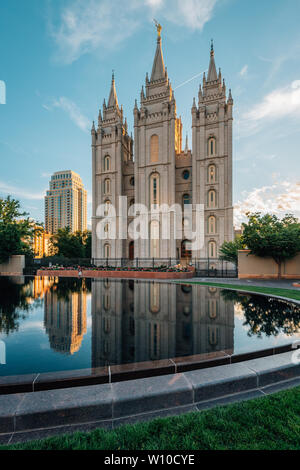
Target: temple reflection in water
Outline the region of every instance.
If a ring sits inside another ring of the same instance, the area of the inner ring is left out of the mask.
[[[197,355],[224,351],[230,354],[241,354],[290,345],[300,337],[300,306],[285,300],[253,294],[223,290],[207,286],[135,281],[94,280],[70,278],[37,278],[24,277],[16,278],[2,277],[0,284],[0,340],[5,342],[9,359],[6,365],[1,365],[0,376],[72,370],[101,367],[108,364],[124,364]]]
[[[139,283],[132,281],[115,282],[110,280],[103,281],[93,280],[92,285],[92,367],[100,367],[106,364],[117,364],[148,361],[207,353],[223,350],[233,354],[234,330],[234,302],[230,300],[225,300],[218,289],[205,287],[196,285],[192,286],[161,283]]]

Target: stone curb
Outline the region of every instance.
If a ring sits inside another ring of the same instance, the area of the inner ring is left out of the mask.
[[[0,436],[5,434],[33,430],[96,422],[105,424],[149,413],[162,412],[169,410],[175,410],[180,407],[192,407],[210,400],[249,391],[256,391],[265,386],[300,377],[300,364],[296,365],[292,361],[292,352],[248,361],[242,363],[225,365],[206,369],[157,377],[115,383],[73,388],[0,396]]]

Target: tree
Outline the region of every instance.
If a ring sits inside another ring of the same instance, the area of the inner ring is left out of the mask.
[[[85,258],[91,258],[92,256],[92,235],[91,231],[88,231],[84,232],[84,234],[85,239],[84,241],[85,247]]]
[[[89,231],[82,232],[78,231],[74,233],[72,233],[69,227],[58,229],[57,233],[52,236],[51,241],[52,246],[55,253],[59,256],[67,258],[90,258],[91,254],[89,249],[91,236]]]
[[[32,239],[36,230],[33,221],[28,218],[28,214],[25,212],[21,212],[20,207],[20,202],[9,196],[5,199],[0,198],[0,263],[6,262],[11,255],[20,254],[27,254],[31,253],[31,245]]]
[[[233,302],[242,306],[245,319],[243,326],[250,326],[247,336],[267,337],[272,336],[276,337],[283,333],[289,337],[299,332],[300,322],[300,307],[294,303],[283,300],[265,296],[250,294],[249,295],[233,291],[222,290],[221,292],[222,296],[226,301]]]
[[[225,241],[222,245],[220,249],[220,259],[226,261],[233,262],[236,266],[238,263],[238,251],[244,248],[244,244],[242,236],[238,236],[234,241],[230,241],[230,242]]]
[[[247,214],[248,218],[248,223],[243,223],[243,241],[252,254],[261,257],[271,257],[276,263],[278,267],[278,278],[281,279],[281,271],[283,262],[296,256],[300,249],[300,225],[297,219],[292,215],[287,214],[284,218],[280,219],[275,215],[270,214],[262,215],[258,212],[253,214]]]
[[[1,281],[0,286],[0,333],[4,333],[7,335],[19,329],[20,320],[24,320],[28,311],[32,308],[32,301],[33,297],[29,291],[31,291],[32,281],[26,279],[23,285],[4,277]]]

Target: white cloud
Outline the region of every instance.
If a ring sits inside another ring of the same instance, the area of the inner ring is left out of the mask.
[[[247,77],[248,73],[248,65],[245,65],[241,70],[239,74],[240,76],[244,78]]]
[[[275,119],[295,115],[300,116],[300,80],[295,80],[289,85],[283,88],[277,89],[268,94],[263,98],[262,102],[257,104],[248,112],[244,114],[243,118],[252,121],[260,121],[264,119]]]
[[[87,117],[82,114],[78,106],[71,100],[65,97],[61,97],[56,99],[49,105],[42,105],[46,110],[50,111],[54,108],[58,108],[63,110],[69,117],[73,121],[75,125],[85,132],[89,132],[91,125],[91,121]]]
[[[18,197],[29,200],[42,200],[45,194],[41,193],[35,193],[25,189],[11,185],[8,184],[4,182],[0,181],[0,193],[4,195],[10,195],[16,197]]]
[[[50,23],[49,29],[52,37],[58,48],[57,60],[69,64],[75,61],[84,54],[97,50],[114,48],[131,35],[144,23],[152,20],[153,13],[157,14],[160,21],[166,20],[193,29],[200,29],[211,19],[215,5],[219,0],[127,0],[127,2],[120,0],[77,0],[68,3],[61,11],[59,20],[57,24]]]
[[[154,9],[158,8],[162,6],[164,2],[164,0],[145,0],[145,4],[149,6]]]
[[[253,191],[248,192],[244,191],[242,194],[242,199],[235,204],[234,211],[235,224],[238,226],[243,222],[247,220],[245,214],[249,212],[273,213],[281,217],[288,213],[294,214],[298,218],[300,219],[300,181],[295,183],[284,181],[282,182],[277,182],[272,185],[254,189]]]
[[[163,12],[166,19],[180,25],[184,25],[189,27],[193,29],[198,29],[202,30],[204,26],[212,17],[214,8],[218,0],[176,0],[176,5],[174,8],[174,0],[164,1],[165,11]]]

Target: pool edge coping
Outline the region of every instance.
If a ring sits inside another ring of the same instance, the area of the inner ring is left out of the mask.
[[[275,386],[284,382],[292,381],[300,377],[300,363],[292,363],[292,351],[275,356],[270,356],[243,362],[238,364],[231,364],[206,369],[116,383],[48,391],[0,396],[0,435],[64,426],[84,424],[97,421],[99,425],[118,421],[120,424],[134,418],[152,413],[161,413],[183,407],[193,407],[204,404],[209,401],[218,399],[245,392],[258,392],[266,387]]]

